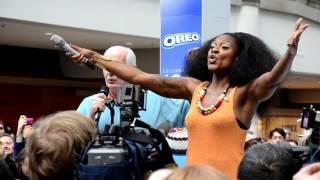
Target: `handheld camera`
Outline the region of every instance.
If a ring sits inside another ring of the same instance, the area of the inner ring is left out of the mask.
[[[27,118],[26,125],[32,125],[33,123],[33,118]]]

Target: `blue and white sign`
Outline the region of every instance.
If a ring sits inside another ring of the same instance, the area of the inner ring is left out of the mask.
[[[186,54],[191,49],[195,47],[200,47],[203,41],[205,41],[221,33],[229,31],[230,7],[230,0],[160,0],[161,16],[161,28],[160,51],[160,74],[166,76],[178,76],[182,73]],[[185,155],[178,155],[174,154],[173,156],[175,161],[178,165],[180,167],[184,166],[185,162]]]
[[[178,76],[182,73],[184,64],[185,57],[188,51],[189,50],[195,47],[200,47],[203,42],[219,34],[229,31],[230,19],[230,9],[231,5],[230,0],[160,0],[161,22],[160,58],[160,74],[167,76]]]
[[[192,32],[194,33],[184,33],[170,34],[163,37],[163,41],[162,42],[163,48],[168,49],[172,48],[176,46],[184,45],[194,43],[198,43],[200,40],[200,34],[196,32]]]
[[[191,48],[201,45],[201,40],[202,24],[202,10],[201,12],[202,0],[160,0],[161,16],[161,34],[160,57],[160,74],[166,76],[178,76],[182,73],[186,54]]]

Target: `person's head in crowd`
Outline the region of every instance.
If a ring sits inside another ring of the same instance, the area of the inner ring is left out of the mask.
[[[260,138],[253,138],[245,142],[244,150],[246,151],[247,150],[251,147],[257,144],[262,144],[266,142],[262,139]]]
[[[127,64],[131,66],[136,66],[136,57],[133,51],[129,48],[121,46],[112,46],[105,51],[104,56],[109,57],[121,63]],[[127,83],[126,82],[115,75],[105,70],[103,70],[103,73],[105,81],[106,86],[110,88],[109,89],[111,95],[116,95],[117,88],[122,86]]]
[[[178,168],[168,175],[169,176],[163,179],[167,180],[228,180],[229,178],[221,172],[213,167],[212,166],[204,165],[194,165],[190,166],[187,166],[182,168]]]
[[[238,171],[238,180],[291,180],[293,176],[301,167],[299,161],[294,158],[292,153],[290,153],[287,149],[280,146],[277,144],[264,143],[266,144],[258,144],[248,149],[240,163]]]
[[[272,144],[277,144],[285,140],[286,133],[285,132],[282,128],[276,128],[272,130],[271,129],[269,136],[271,145]]]
[[[29,173],[29,178],[33,180],[37,180],[44,179],[49,180],[60,179],[58,180],[72,179],[74,175],[73,170],[75,166],[76,157],[81,153],[85,146],[95,138],[96,130],[92,120],[75,111],[63,111],[48,116],[39,120],[34,124],[32,132],[26,144],[26,160]]]
[[[14,150],[14,141],[12,137],[8,134],[3,134],[0,138],[0,155],[4,157],[8,157],[8,158],[12,159]]]
[[[106,98],[112,99],[116,99],[117,95],[118,88],[126,84],[127,84],[127,82],[119,78],[115,75],[111,73],[104,69],[103,71],[103,75],[105,80],[105,84],[109,89],[108,97],[101,93],[99,93],[93,96],[89,115],[93,120],[97,110],[97,109],[102,110],[104,111]],[[120,63],[126,64],[132,66],[136,66],[136,57],[133,51],[129,48],[122,46],[112,46],[106,50],[104,54],[105,58],[110,58]]]
[[[6,123],[2,120],[0,120],[0,135],[1,137],[4,133],[8,133],[7,128],[7,127]]]

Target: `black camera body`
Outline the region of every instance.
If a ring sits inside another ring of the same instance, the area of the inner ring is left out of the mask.
[[[116,101],[120,106],[120,115],[121,121],[127,121],[132,122],[134,118],[140,117],[138,113],[141,110],[146,110],[146,94],[147,92],[142,88],[138,85],[128,84],[123,86],[118,89]]]
[[[125,147],[123,143],[123,139],[120,137],[116,138],[118,139],[113,139],[116,137],[109,136],[102,136],[103,141],[100,138],[99,142],[96,141],[89,150],[87,154],[88,156],[88,165],[105,165],[123,162],[126,158],[128,154],[128,150],[127,147]],[[116,144],[114,143],[117,142]]]
[[[110,125],[106,125],[104,132],[99,132],[97,137],[91,147],[87,152],[88,158],[88,165],[105,165],[123,162],[128,158],[129,153],[128,148],[125,144],[121,132],[121,127],[112,124]],[[145,96],[146,92],[139,86],[130,84],[122,86],[118,89],[117,94],[116,102],[110,101],[106,102],[106,106],[111,110],[109,112],[114,112],[114,105],[120,106],[120,117],[121,121],[128,121],[132,122],[134,118],[139,117],[138,110],[146,110],[145,100]],[[111,113],[111,117],[112,119],[114,114]],[[110,103],[114,103],[111,106]]]
[[[317,111],[311,104],[310,106],[306,108],[305,106],[303,109],[303,111],[301,119],[301,128],[307,129],[312,128],[320,128],[320,111]]]
[[[116,102],[109,103],[107,106],[110,110],[111,118],[111,124],[106,125],[104,132],[98,132],[98,135],[96,139],[86,151],[86,165],[90,166],[87,171],[92,167],[98,166],[101,169],[118,169],[119,171],[113,173],[117,174],[117,178],[120,176],[129,176],[135,173],[136,177],[132,179],[142,179],[143,176],[151,171],[166,167],[168,164],[173,165],[174,161],[168,144],[162,133],[158,130],[151,127],[139,119],[139,110],[146,110],[146,91],[139,86],[129,84],[118,89]],[[119,106],[120,106],[120,126],[115,126],[112,122],[112,113],[113,105]],[[108,179],[111,175],[104,174]],[[113,174],[108,171],[101,172]],[[129,177],[123,178],[128,179]],[[99,120],[98,118],[97,125]]]
[[[303,110],[301,118],[301,128],[308,129],[312,128],[312,132],[311,135],[307,138],[306,143],[306,144],[310,151],[309,152],[309,158],[308,162],[311,162],[320,161],[320,154],[318,153],[320,149],[320,111],[317,111],[313,106],[313,105],[308,106],[310,107],[303,107]]]
[[[288,142],[280,142],[279,146],[285,149],[291,153],[293,157],[296,161],[301,166],[307,162],[309,160],[310,156],[310,147],[306,146],[293,146]]]

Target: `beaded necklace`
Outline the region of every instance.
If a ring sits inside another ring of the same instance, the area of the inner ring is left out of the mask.
[[[199,110],[202,114],[207,115],[212,113],[219,108],[225,98],[226,95],[229,88],[229,87],[220,95],[215,103],[209,107],[203,107],[202,105],[202,101],[207,91],[207,89],[211,83],[212,82],[208,82],[207,84],[203,86],[201,90],[200,89],[199,94],[197,98],[197,106]]]

